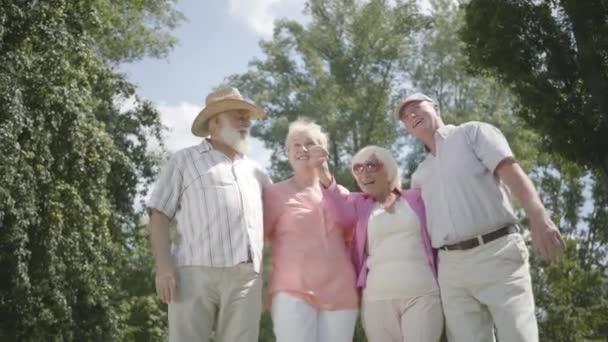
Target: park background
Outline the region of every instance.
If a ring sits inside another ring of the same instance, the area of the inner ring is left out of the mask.
[[[30,1],[2,0],[0,7],[0,309],[0,341],[161,341],[166,339],[166,307],[156,299],[143,203],[163,162],[174,151],[198,143],[189,128],[210,90],[223,85],[235,86],[267,110],[269,117],[254,124],[251,157],[268,168],[276,182],[289,174],[283,146],[287,123],[303,115],[324,126],[330,138],[331,166],[340,182],[357,190],[349,174],[349,158],[362,147],[373,143],[390,148],[399,159],[405,184],[424,152],[390,116],[395,101],[406,94],[419,90],[438,99],[446,124],[482,119],[499,127],[507,136],[519,162],[532,177],[549,212],[567,240],[568,250],[559,262],[549,265],[532,255],[531,264],[542,341],[607,341],[608,333],[608,6],[602,0],[429,0],[64,0]],[[260,341],[273,341],[271,322],[267,313],[262,317]],[[366,341],[359,325],[355,341]],[[518,211],[522,225],[526,225],[525,213]]]

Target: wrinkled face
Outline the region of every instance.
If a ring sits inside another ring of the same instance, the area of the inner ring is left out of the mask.
[[[250,113],[246,111],[242,111],[232,110],[219,114],[218,117],[220,125],[220,129],[224,128],[227,126],[231,127],[234,130],[238,131],[242,138],[245,138],[249,133],[249,129],[251,125],[251,118]]]
[[[287,150],[288,158],[294,172],[297,172],[297,170],[309,167],[308,162],[310,158],[309,153],[311,147],[318,145],[318,143],[309,133],[305,132],[294,132],[289,138],[287,145]]]
[[[357,162],[352,165],[352,173],[362,191],[371,195],[379,194],[390,190],[390,181],[386,169],[382,163],[377,159],[375,155],[373,155],[364,162]]]
[[[251,123],[250,115],[248,112],[232,111],[219,114],[217,118],[217,128],[219,131],[219,138],[226,144],[241,154],[247,153],[249,145],[248,146],[249,130]]]
[[[434,133],[440,125],[440,119],[438,109],[433,103],[426,101],[410,102],[400,110],[400,119],[405,126],[407,131],[415,137],[419,138],[423,135],[430,133]]]

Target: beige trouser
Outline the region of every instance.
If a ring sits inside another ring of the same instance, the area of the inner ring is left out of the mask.
[[[527,248],[520,234],[511,234],[481,246],[463,251],[439,251],[439,281],[446,322],[447,334],[449,342],[483,342],[494,341],[493,325],[496,327],[497,337],[500,342],[538,342],[538,334],[529,269]]]
[[[444,320],[439,294],[404,299],[386,300],[363,300],[362,307],[362,317],[364,329],[369,342],[438,342],[442,336],[444,325]]]
[[[217,268],[198,266],[178,268],[178,286],[177,300],[169,305],[169,341],[174,342],[208,342],[215,330],[215,341],[222,342],[251,342],[258,341],[259,327],[262,305],[261,299],[262,281],[260,275],[255,273],[251,264],[241,264],[231,267]]]

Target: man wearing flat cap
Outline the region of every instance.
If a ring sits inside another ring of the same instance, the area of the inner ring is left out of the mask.
[[[218,90],[207,96],[204,109],[198,114],[192,126],[192,134],[203,138],[200,144],[176,152],[162,170],[148,202],[150,213],[151,246],[156,265],[155,283],[159,297],[168,304],[169,341],[208,341],[213,334],[215,342],[258,341],[262,286],[261,269],[263,237],[262,187],[271,182],[265,171],[254,162],[246,158],[251,120],[265,116],[262,109],[243,98],[235,87]],[[169,222],[174,218],[177,222],[177,232],[170,251]]]
[[[469,122],[456,126],[444,124],[436,101],[423,94],[414,94],[401,101],[395,111],[396,118],[404,124],[407,131],[425,145],[428,153],[412,176],[412,187],[420,188],[426,207],[427,222],[433,247],[439,249],[438,277],[445,316],[448,340],[452,342],[481,342],[494,341],[494,326],[499,342],[535,342],[539,339],[528,261],[528,251],[520,232],[510,199],[511,193],[527,213],[534,248],[541,256],[551,260],[556,259],[563,251],[564,243],[557,228],[548,216],[533,184],[515,160],[509,144],[499,129],[487,123]]]

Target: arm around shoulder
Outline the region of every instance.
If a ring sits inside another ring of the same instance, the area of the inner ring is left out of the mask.
[[[329,213],[334,222],[342,226],[350,226],[355,224],[357,219],[356,202],[357,194],[350,193],[346,188],[336,183],[334,178],[327,188],[323,188],[323,204],[325,211]]]

